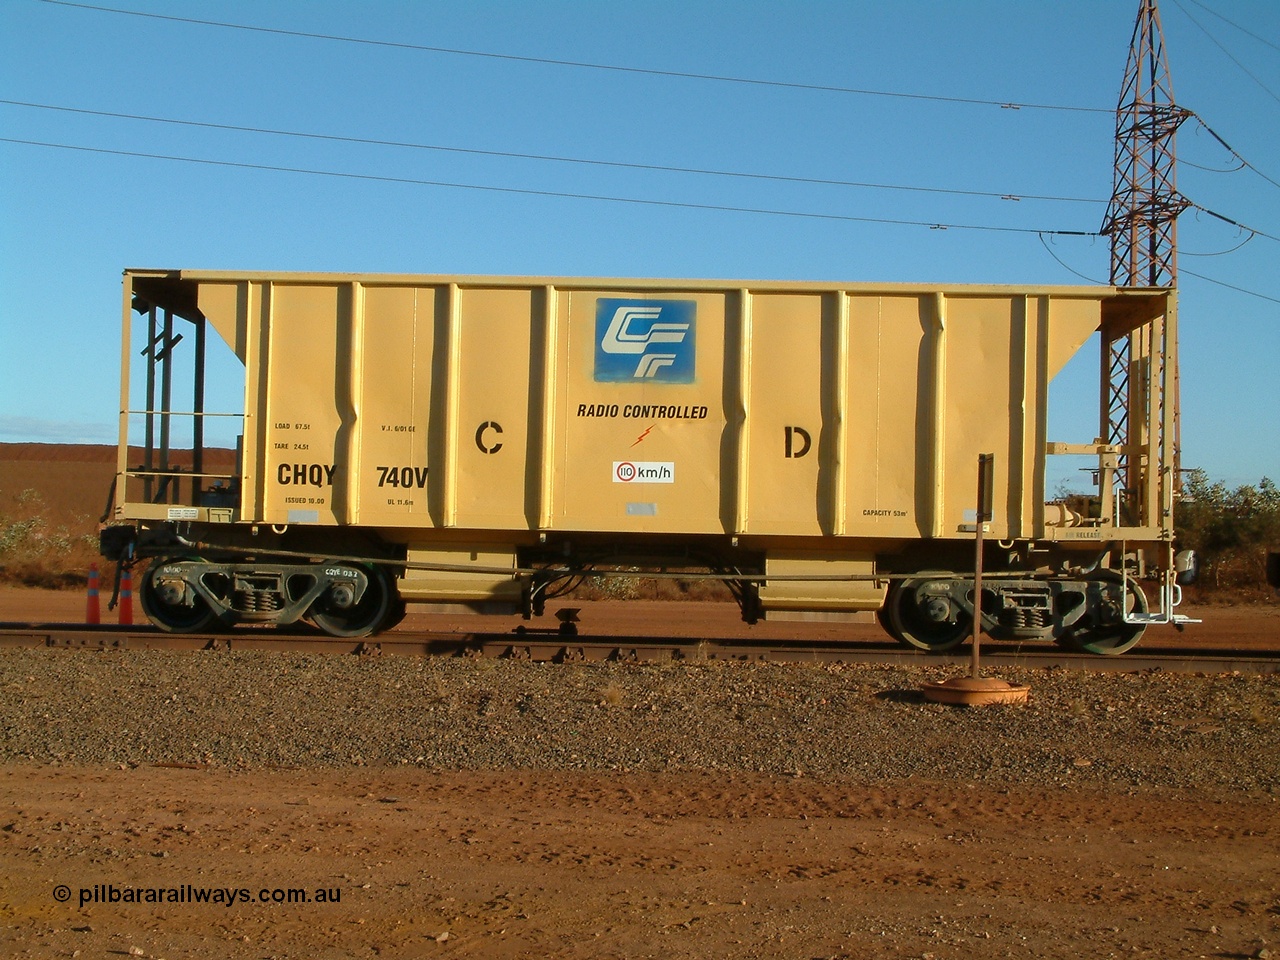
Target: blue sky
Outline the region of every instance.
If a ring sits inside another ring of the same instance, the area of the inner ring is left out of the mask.
[[[1004,0],[844,2],[377,2],[100,0],[105,7],[308,33],[537,58],[924,96],[913,99],[593,69],[215,27],[30,0],[0,1],[0,99],[46,106],[0,105],[0,138],[494,189],[308,175],[0,142],[0,441],[114,442],[119,370],[119,276],[124,267],[1042,284],[1106,281],[1109,249],[1105,237],[1038,237],[1034,230],[1097,231],[1110,193],[1115,108],[1138,0]],[[1280,241],[1248,234],[1195,210],[1180,219],[1184,462],[1234,484],[1280,477]],[[1271,0],[1162,0],[1161,12],[1176,97],[1270,180],[1280,181],[1280,8]],[[1280,238],[1280,186],[1237,164],[1194,119],[1179,132],[1179,189],[1196,204]],[[435,146],[931,189],[884,189],[724,177],[269,135],[48,110],[48,106]],[[1087,442],[1095,431],[1094,359],[1086,356],[1055,385],[1051,438]],[[952,225],[950,229],[621,202],[510,191],[532,191]],[[938,97],[1096,108],[1071,111],[941,102]],[[1018,201],[932,190],[1021,195]]]

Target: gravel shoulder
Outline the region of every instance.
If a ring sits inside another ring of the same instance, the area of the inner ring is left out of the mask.
[[[189,763],[225,768],[399,766],[452,770],[730,771],[790,775],[798,773],[855,782],[921,777],[1042,785],[1265,791],[1280,789],[1280,675],[1087,674],[1075,671],[1008,668],[1003,678],[1032,685],[1031,703],[1016,709],[960,710],[923,701],[920,683],[954,675],[955,667],[790,664],[729,661],[565,664],[491,659],[364,657],[281,653],[128,651],[96,653],[35,649],[0,654],[0,687],[7,699],[0,736],[0,763],[124,764]]]

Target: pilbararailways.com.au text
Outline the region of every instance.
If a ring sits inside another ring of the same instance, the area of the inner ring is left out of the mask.
[[[227,906],[258,904],[288,904],[341,903],[341,888],[263,888],[256,890],[240,887],[209,887],[187,884],[170,887],[149,887],[117,886],[113,884],[97,884],[86,888],[78,888],[78,906],[113,904],[199,904],[203,903]],[[71,899],[73,889],[61,883],[53,891],[54,899],[64,903]]]

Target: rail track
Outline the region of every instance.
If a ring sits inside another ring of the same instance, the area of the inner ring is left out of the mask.
[[[566,634],[554,629],[517,629],[505,632],[443,632],[399,630],[364,639],[336,638],[307,627],[289,631],[250,628],[218,633],[172,634],[147,625],[95,627],[53,624],[9,624],[0,629],[0,648],[42,648],[88,651],[162,650],[179,651],[264,651],[284,653],[512,658],[547,662],[705,660],[853,663],[911,666],[951,664],[961,667],[970,664],[967,649],[935,654],[909,650],[895,643],[863,640],[818,642],[663,636],[599,636]],[[985,642],[982,662],[993,667],[1059,668],[1097,672],[1139,672],[1155,670],[1199,674],[1243,673],[1264,674],[1280,672],[1280,650],[1201,649],[1154,646],[1116,657],[1074,653],[1046,643]]]

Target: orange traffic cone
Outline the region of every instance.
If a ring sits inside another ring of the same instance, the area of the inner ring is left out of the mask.
[[[100,623],[99,578],[99,573],[96,562],[91,565],[88,577],[86,605],[86,624],[96,625]]]
[[[130,570],[126,567],[122,572],[120,593],[119,620],[120,625],[133,625],[132,579]]]

